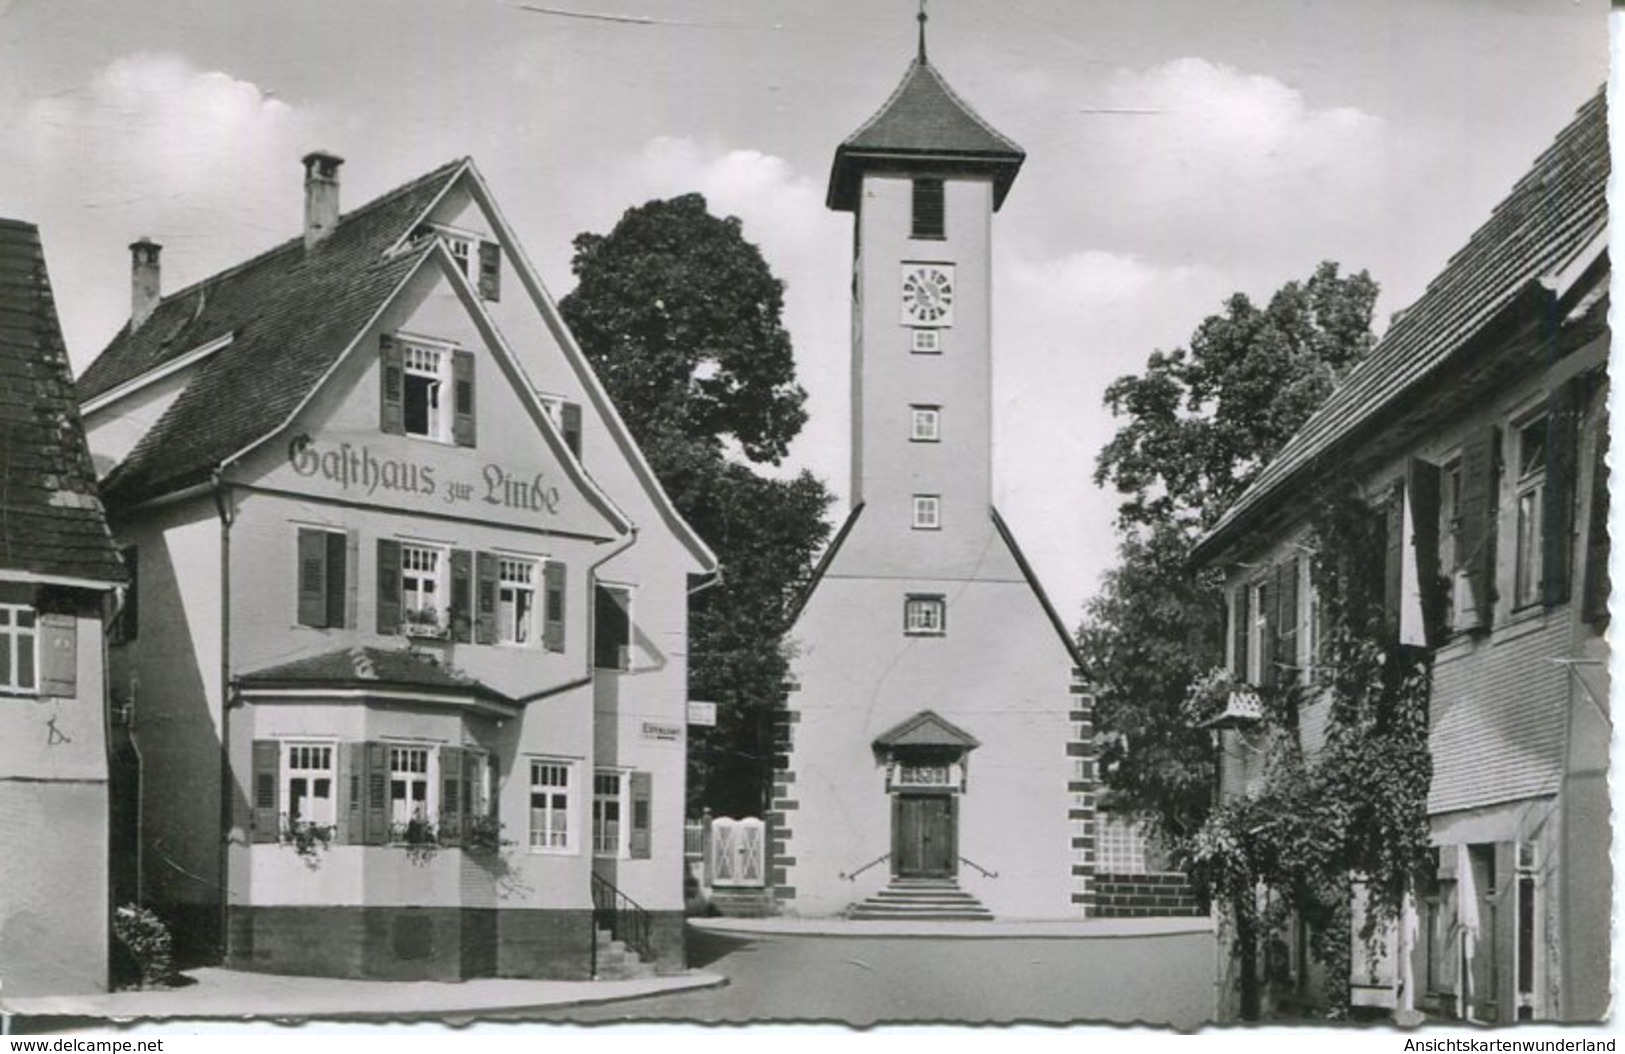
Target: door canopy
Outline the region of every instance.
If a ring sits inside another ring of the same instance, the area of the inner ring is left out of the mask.
[[[980,744],[973,736],[930,710],[924,710],[876,737],[873,746],[878,761],[886,766],[886,791],[932,789],[964,792],[966,784],[966,755]]]

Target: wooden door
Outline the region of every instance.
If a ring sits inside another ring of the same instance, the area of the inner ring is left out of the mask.
[[[917,795],[900,794],[894,798],[893,815],[893,857],[895,874],[901,877],[945,877],[954,874],[957,861],[956,828],[953,796],[945,794]]]

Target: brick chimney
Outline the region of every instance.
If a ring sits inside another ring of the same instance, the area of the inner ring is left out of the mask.
[[[131,280],[131,313],[129,329],[132,333],[147,320],[161,299],[160,271],[160,255],[162,247],[145,236],[128,246],[132,255]]]
[[[308,251],[327,238],[336,226],[340,215],[338,171],[344,160],[327,152],[316,151],[308,154],[302,159],[305,171],[305,246]]]

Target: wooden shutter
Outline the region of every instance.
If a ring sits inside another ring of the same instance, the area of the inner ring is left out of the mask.
[[[380,538],[377,543],[377,573],[376,594],[377,606],[376,629],[381,634],[391,635],[399,633],[402,620],[401,593],[401,546],[398,541]]]
[[[314,529],[299,528],[297,539],[297,620],[300,625],[322,628],[328,625],[328,615],[326,599],[327,563],[326,532]]]
[[[475,407],[475,369],[474,352],[464,349],[456,349],[452,353],[454,402],[453,439],[457,446],[472,447],[476,445]]]
[[[68,698],[77,696],[77,617],[70,612],[39,612],[37,619],[38,647],[40,660],[38,684],[40,695]]]
[[[1607,451],[1609,444],[1606,422],[1598,431],[1595,441],[1590,494],[1582,618],[1589,622],[1596,622],[1607,618],[1610,586],[1609,563],[1611,549],[1608,523],[1609,507]]]
[[[499,244],[495,242],[482,240],[479,245],[479,272],[478,291],[482,299],[493,302],[500,301],[501,251]]]
[[[1464,571],[1469,584],[1471,600],[1479,627],[1487,630],[1493,619],[1497,498],[1497,453],[1499,441],[1499,431],[1492,425],[1483,428],[1469,436],[1464,445],[1461,468],[1460,531],[1456,570]]]
[[[359,586],[360,568],[359,533],[353,529],[345,533],[345,593],[344,626],[359,628]]]
[[[439,772],[441,787],[439,833],[441,845],[462,846],[467,806],[463,791],[464,750],[458,747],[442,746],[439,750]]]
[[[564,564],[549,560],[544,566],[543,578],[544,586],[544,604],[543,637],[544,648],[549,651],[564,652],[566,644],[566,591],[567,569]]]
[[[1298,635],[1300,631],[1298,611],[1299,560],[1294,556],[1276,565],[1274,594],[1277,613],[1274,626],[1275,660],[1278,680],[1291,681],[1297,668]]]
[[[471,599],[473,586],[472,555],[469,550],[453,550],[450,555],[451,581],[450,613],[452,637],[454,641],[466,643],[472,640],[472,624]]]
[[[345,618],[348,604],[347,585],[347,560],[348,538],[345,533],[334,531],[324,531],[326,592],[325,601],[325,626],[342,629],[346,624]]]
[[[1248,649],[1249,635],[1248,601],[1250,590],[1248,583],[1243,582],[1238,584],[1233,594],[1231,607],[1233,659],[1232,668],[1233,680],[1239,683],[1249,683],[1248,659]]]
[[[1436,647],[1443,643],[1447,635],[1445,623],[1445,604],[1448,581],[1441,572],[1439,553],[1440,484],[1441,474],[1438,466],[1412,457],[1406,463],[1405,492],[1410,503],[1412,537],[1411,542],[1426,640],[1429,646]]]
[[[1269,577],[1265,579],[1265,590],[1262,615],[1264,622],[1259,656],[1260,668],[1257,672],[1258,683],[1264,687],[1274,687],[1278,681],[1277,648],[1280,630],[1279,597],[1275,587],[1279,577],[1280,565],[1275,565]]]
[[[389,334],[380,335],[380,362],[381,398],[380,429],[384,434],[404,435],[404,356],[402,347]]]
[[[1547,409],[1546,476],[1542,494],[1542,591],[1544,603],[1549,607],[1566,602],[1571,594],[1571,559],[1577,472],[1576,427],[1579,389],[1577,380],[1565,384],[1551,395]]]
[[[912,181],[912,235],[916,238],[941,239],[945,234],[945,197],[943,180],[938,178],[917,178]]]
[[[630,820],[629,852],[632,859],[648,859],[651,854],[652,812],[652,780],[650,772],[636,771],[629,774],[631,815]]]
[[[478,552],[475,558],[476,597],[475,602],[475,643],[490,644],[497,642],[498,558],[494,553]]]
[[[561,432],[567,447],[578,460],[581,456],[582,428],[582,410],[579,404],[567,401],[560,404]]]
[[[336,839],[341,844],[364,844],[363,808],[365,803],[366,743],[350,742],[338,745],[336,761],[338,766],[337,830]]]
[[[363,813],[363,844],[372,845],[388,844],[389,836],[389,775],[387,750],[384,744],[375,742],[364,743],[365,770],[363,783],[365,798]]]
[[[1400,636],[1403,601],[1403,569],[1405,556],[1404,515],[1404,487],[1402,479],[1394,484],[1382,513],[1383,547],[1383,569],[1380,594],[1382,605],[1384,638],[1389,642],[1397,642]]]
[[[281,747],[279,742],[272,740],[255,740],[252,747],[252,790],[253,800],[252,843],[274,843],[280,841],[280,769]]]

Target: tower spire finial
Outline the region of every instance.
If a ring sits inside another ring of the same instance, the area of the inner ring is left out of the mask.
[[[919,8],[917,19],[919,24],[918,39],[918,60],[923,63],[927,61],[926,40],[926,24],[928,20],[926,9],[926,0],[919,0]]]

